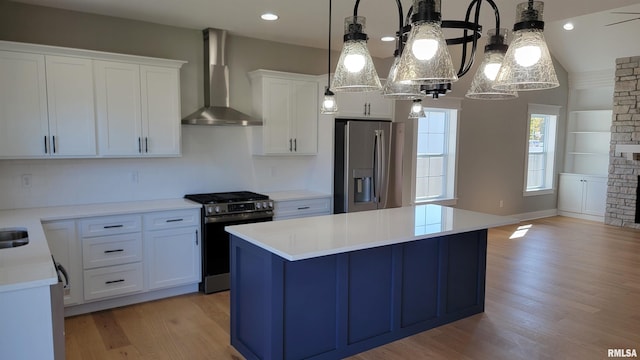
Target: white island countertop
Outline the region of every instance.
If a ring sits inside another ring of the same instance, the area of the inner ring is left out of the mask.
[[[0,229],[7,228],[20,228],[28,230],[29,243],[23,246],[12,248],[0,249],[0,292],[17,290],[53,284],[57,282],[57,274],[54,268],[49,247],[42,226],[42,222],[83,218],[88,217],[140,213],[168,210],[191,209],[201,208],[202,205],[183,199],[168,199],[166,200],[158,200],[112,203],[80,205],[8,210],[0,210]]]
[[[519,223],[518,219],[458,209],[437,205],[429,204],[386,209],[312,217],[270,222],[255,223],[243,225],[226,226],[226,231],[290,261],[300,260],[417,240]]]

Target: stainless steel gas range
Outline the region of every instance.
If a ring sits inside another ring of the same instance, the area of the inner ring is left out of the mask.
[[[200,285],[200,290],[207,294],[229,289],[229,268],[230,264],[229,241],[229,234],[224,231],[225,226],[269,221],[273,220],[273,202],[266,195],[245,191],[230,192],[184,195],[187,199],[203,204],[202,213],[202,232],[203,236],[202,257],[202,281]]]

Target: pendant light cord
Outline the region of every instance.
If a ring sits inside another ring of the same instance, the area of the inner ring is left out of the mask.
[[[331,27],[332,21],[331,23],[332,7],[332,0],[329,0],[329,27],[328,33],[329,31],[328,38],[328,71],[327,78],[328,76],[327,87],[327,91],[329,91],[330,87],[330,79],[331,63],[330,65],[331,59]]]

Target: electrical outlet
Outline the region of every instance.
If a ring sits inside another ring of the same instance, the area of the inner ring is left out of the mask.
[[[503,200],[500,200],[499,203],[499,207],[502,208],[503,208],[504,204]]]
[[[32,182],[32,175],[30,174],[23,174],[21,177],[21,186],[24,188],[31,188]]]
[[[138,184],[139,182],[139,175],[137,171],[135,171],[131,173],[131,179],[132,183]]]

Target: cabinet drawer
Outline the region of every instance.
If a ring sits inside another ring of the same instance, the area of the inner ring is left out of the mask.
[[[84,270],[84,294],[85,300],[91,300],[127,294],[143,290],[143,282],[142,263],[129,264],[89,270]]]
[[[275,201],[274,218],[293,217],[297,217],[317,215],[330,214],[331,212],[331,198],[316,198],[314,199],[308,199],[285,201]]]
[[[170,211],[160,212],[145,214],[143,217],[144,230],[158,230],[190,226],[200,226],[201,220],[201,213],[200,209],[188,209],[190,210]]]
[[[85,269],[123,264],[141,261],[142,257],[142,240],[141,233],[133,233],[129,234],[122,234],[103,237],[85,238],[82,241],[83,263]]]
[[[125,215],[123,216],[113,216],[85,219],[80,221],[80,229],[82,237],[90,237],[137,232],[141,231],[141,215]]]

